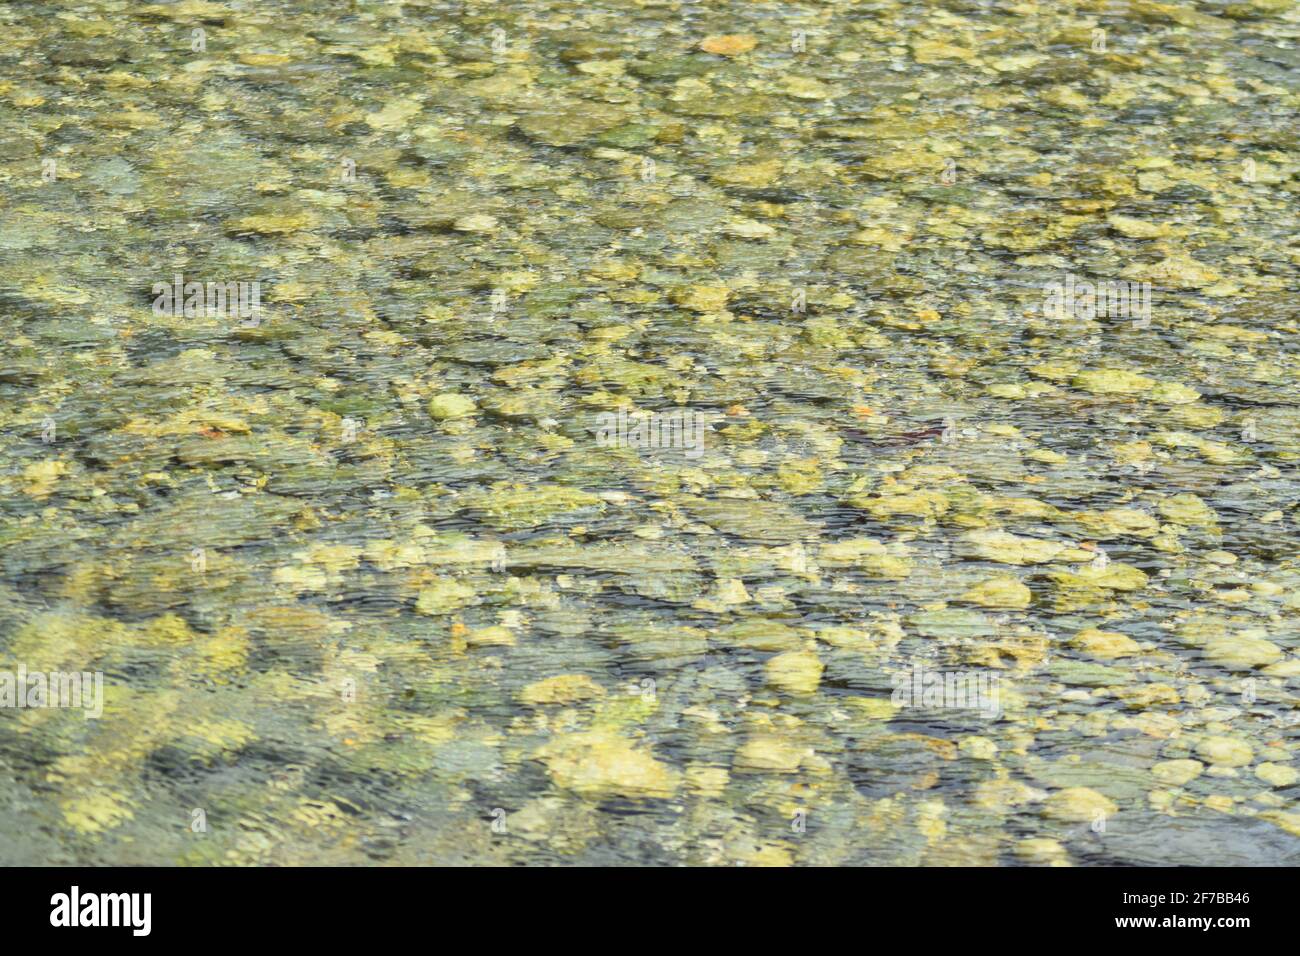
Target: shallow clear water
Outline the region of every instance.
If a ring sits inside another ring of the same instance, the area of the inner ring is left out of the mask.
[[[1300,862],[1296,758],[1300,669],[1300,359],[1296,348],[1297,11],[1291,2],[864,3],[9,3],[0,9],[0,308],[5,340],[0,367],[0,861],[7,863],[1250,864]],[[103,713],[5,701],[3,676],[100,673]],[[256,283],[257,303],[194,296],[187,283]]]

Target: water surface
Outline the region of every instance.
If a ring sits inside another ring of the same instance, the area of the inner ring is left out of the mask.
[[[0,669],[103,674],[103,716],[50,707],[0,709],[0,861],[12,864],[1293,864],[1300,860],[1296,757],[1300,630],[1300,359],[1296,350],[1297,12],[1289,1],[1228,2],[504,3],[92,2],[0,7],[0,318]],[[259,283],[257,312],[161,302],[177,274],[183,283]],[[649,448],[619,430],[618,412],[684,415]]]

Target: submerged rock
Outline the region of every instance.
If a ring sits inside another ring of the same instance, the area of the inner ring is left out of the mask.
[[[1071,787],[1059,791],[1049,796],[1043,805],[1043,813],[1050,818],[1066,822],[1092,822],[1098,817],[1108,817],[1118,812],[1119,808],[1114,802],[1095,790],[1085,787]]]
[[[545,764],[554,782],[559,786],[586,796],[622,796],[631,798],[670,797],[680,784],[680,778],[677,772],[654,758],[649,750],[611,732],[601,731],[587,731],[560,736],[534,751],[534,756]]]
[[[1227,737],[1218,736],[1206,738],[1197,744],[1197,753],[1207,762],[1218,766],[1237,767],[1248,765],[1254,758],[1254,753],[1250,745],[1244,741]]]
[[[770,659],[764,666],[768,683],[779,689],[795,695],[809,695],[815,693],[819,685],[824,668],[817,654],[811,651],[788,651]]]

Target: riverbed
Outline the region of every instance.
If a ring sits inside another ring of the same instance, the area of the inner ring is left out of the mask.
[[[719,2],[84,2],[0,7],[0,322],[0,671],[100,677],[101,714],[51,692],[0,707],[0,863],[17,864],[1176,865],[1300,864],[1300,404],[1296,298],[1300,15],[1292,2]]]

